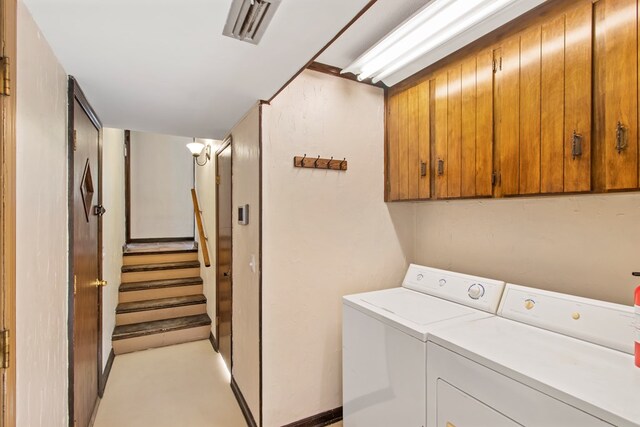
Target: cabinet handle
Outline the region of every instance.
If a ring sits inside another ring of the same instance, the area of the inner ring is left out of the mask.
[[[423,177],[427,176],[427,167],[426,162],[420,162],[420,176]]]
[[[444,160],[442,159],[438,159],[437,164],[437,175],[441,176],[444,175]]]
[[[616,130],[616,145],[615,147],[619,155],[626,149],[628,145],[627,138],[627,130],[625,126],[618,120]]]
[[[583,136],[575,131],[573,131],[572,140],[572,158],[574,161],[577,157],[581,157],[583,153],[583,149],[582,144]]]

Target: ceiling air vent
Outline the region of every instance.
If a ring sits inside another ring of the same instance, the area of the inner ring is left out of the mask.
[[[223,35],[235,38],[239,40],[255,44],[258,44],[264,33],[281,0],[233,0],[223,33]]]

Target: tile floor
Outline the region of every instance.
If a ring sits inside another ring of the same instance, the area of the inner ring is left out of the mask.
[[[246,423],[230,388],[228,374],[220,355],[214,352],[208,340],[116,356],[103,398],[99,406],[94,427],[174,427],[178,426],[199,427],[245,427]]]
[[[173,427],[179,426],[192,427],[245,427],[246,423],[229,385],[229,376],[221,356],[213,351],[209,340],[195,342],[154,349],[117,356],[114,362],[103,398],[100,403],[93,427]],[[343,427],[342,421],[328,427]]]

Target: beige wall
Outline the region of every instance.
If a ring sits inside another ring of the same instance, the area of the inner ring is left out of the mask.
[[[260,276],[259,254],[260,248],[260,185],[259,106],[255,105],[248,113],[232,130],[232,193],[233,229],[232,233],[233,245],[232,255],[233,295],[232,324],[233,356],[233,376],[242,392],[256,421],[259,422],[260,410],[260,365],[259,298]],[[237,225],[237,206],[249,204],[250,220],[248,225]],[[255,260],[255,269],[250,267],[251,259]]]
[[[207,299],[207,311],[212,321],[212,331],[215,336],[216,300],[216,276],[215,272],[216,262],[216,187],[215,177],[216,175],[215,162],[215,153],[222,142],[220,141],[205,139],[197,139],[198,142],[211,146],[211,159],[203,166],[197,166],[195,170],[195,185],[202,215],[205,234],[208,239],[211,267],[205,267],[202,252],[202,247],[203,243],[199,241],[198,233],[196,229],[196,239],[200,245],[199,258],[201,265],[201,276],[203,280],[204,294]]]
[[[122,248],[125,243],[125,193],[124,170],[124,131],[119,129],[103,128],[103,137],[102,190],[103,204],[107,210],[103,218],[103,246],[102,250],[103,262],[103,280],[108,280],[108,286],[103,289],[103,313],[102,326],[103,330],[102,339],[103,369],[106,364],[112,348],[111,341],[112,332],[115,326],[115,312],[118,302],[118,289],[120,281],[122,262]]]
[[[529,286],[626,304],[633,304],[633,292],[638,281],[631,276],[631,272],[640,270],[640,193],[485,200],[424,202],[417,205],[417,213],[415,262],[431,266],[485,276]]]
[[[17,415],[16,426],[33,427],[63,427],[68,425],[68,367],[67,310],[68,282],[67,137],[67,76],[22,1],[18,1],[18,51],[16,83],[17,111],[17,266],[16,305]]]
[[[194,237],[194,218],[190,191],[193,186],[193,162],[192,157],[185,144],[192,142],[192,138],[132,131],[131,136],[131,238],[141,238]]]
[[[348,294],[397,286],[401,281],[412,254],[415,217],[413,204],[385,205],[383,198],[384,95],[382,89],[306,70],[263,111],[263,204],[263,320],[264,426],[279,426],[342,406],[341,383],[341,296]],[[342,172],[293,168],[292,157],[305,153],[309,156],[348,158],[348,171]]]

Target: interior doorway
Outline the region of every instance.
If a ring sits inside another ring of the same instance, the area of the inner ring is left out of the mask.
[[[86,99],[76,80],[70,76],[69,83],[69,192],[70,261],[69,321],[70,349],[69,347],[70,427],[88,427],[97,403],[102,361],[101,346],[102,336],[102,287],[107,283],[102,280],[102,259],[101,255],[102,239],[102,215],[105,211],[102,205],[101,180],[101,130],[102,126],[97,116]]]
[[[232,268],[232,142],[229,138],[216,153],[216,182],[217,186],[216,197],[216,222],[217,226],[216,241],[216,333],[220,352],[230,372],[232,365]]]

